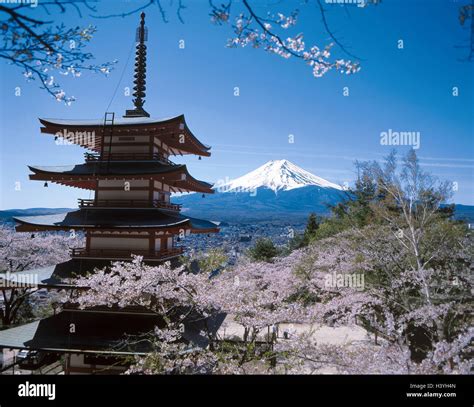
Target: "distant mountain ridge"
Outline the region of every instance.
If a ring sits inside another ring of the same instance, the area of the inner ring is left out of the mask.
[[[455,213],[454,217],[459,220],[462,220],[466,222],[474,224],[474,206],[471,205],[455,204]]]
[[[228,205],[221,209],[216,208],[212,211],[207,211],[209,199],[204,203],[201,195],[195,194],[189,195],[188,198],[192,196],[195,201],[198,205],[202,203],[204,211],[198,209],[202,216],[209,215],[208,218],[219,221],[224,220],[235,223],[241,220],[249,220],[256,219],[261,220],[280,219],[284,220],[283,216],[289,217],[293,215],[302,219],[307,215],[307,211],[322,213],[328,213],[327,206],[323,205],[317,206],[310,205],[300,202],[300,211],[291,210],[291,204],[285,213],[285,205],[290,203],[285,195],[280,194],[279,199],[273,201],[273,196],[271,196],[273,202],[267,202],[266,207],[264,196],[269,192],[264,190],[256,192],[263,198],[256,204],[251,215],[245,213],[245,206],[239,206],[239,199],[236,195],[232,200],[232,195],[227,195],[230,201],[222,200],[219,202],[212,202],[212,206],[219,204]],[[45,215],[68,212],[78,208],[29,208],[27,209],[10,209],[0,211],[0,223],[13,223],[13,216],[30,216]],[[455,207],[455,218],[470,223],[474,224],[474,206],[457,204]],[[299,194],[292,197],[298,199],[312,201],[311,194],[317,192],[310,189],[302,188]],[[182,213],[194,216],[195,210],[191,211],[185,206]],[[230,213],[229,208],[235,205],[235,213]],[[279,211],[273,212],[274,207],[279,207]],[[190,203],[189,199],[185,200]]]
[[[13,217],[20,216],[33,216],[48,215],[69,212],[76,209],[70,208],[29,208],[25,209],[9,209],[0,211],[0,222],[11,222]]]
[[[286,160],[273,160],[238,178],[217,183],[213,188],[216,192],[211,195],[204,195],[196,193],[172,197],[172,202],[182,204],[182,214],[217,221],[225,221],[235,223],[242,222],[268,220],[283,221],[289,220],[305,221],[309,213],[314,212],[321,215],[326,215],[330,213],[330,206],[348,198],[342,187],[315,175]],[[32,208],[30,209],[13,209],[0,211],[0,222],[12,222],[12,216],[27,216],[44,215],[68,212],[74,210],[69,208]],[[474,206],[464,205],[456,205],[455,218],[474,224]]]
[[[196,193],[173,197],[173,201],[183,205],[183,213],[192,216],[235,222],[241,221],[278,220],[290,219],[295,220],[303,220],[312,212],[322,215],[329,215],[331,206],[347,198],[344,188],[309,172],[286,160],[272,160],[252,171],[236,179],[218,183],[214,186],[215,194],[202,196]],[[456,205],[455,217],[474,224],[474,206],[462,205]]]
[[[192,216],[201,216],[211,219],[218,219],[228,221],[271,220],[282,220],[288,217],[305,219],[310,212],[316,212],[320,214],[329,214],[329,207],[346,198],[342,187],[315,175],[301,168],[287,160],[273,160],[238,178],[217,183],[213,188],[216,192],[203,198],[200,194],[192,194],[174,197],[174,201],[183,205],[183,213]]]

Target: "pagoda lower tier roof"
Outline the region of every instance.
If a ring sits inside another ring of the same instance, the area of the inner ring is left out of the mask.
[[[73,258],[64,262],[48,266],[11,273],[0,273],[0,287],[7,290],[20,287],[41,288],[69,289],[86,288],[88,287],[78,287],[74,280],[77,278],[93,274],[96,269],[110,268],[114,260],[104,260],[85,258]],[[175,258],[165,261],[170,263],[171,267],[176,267],[180,266],[180,262]],[[160,265],[160,263],[143,260],[143,264],[154,266]]]
[[[187,126],[184,115],[181,115],[163,119],[143,117],[123,118],[116,119],[112,125],[108,123],[104,126],[104,119],[83,120],[61,119],[48,119],[50,118],[39,119],[42,125],[41,132],[58,136],[89,149],[97,151],[101,151],[102,139],[102,134],[115,136],[136,135],[145,135],[156,136],[165,143],[172,149],[171,154],[194,154],[204,156],[210,156],[210,146],[205,145],[197,139]],[[75,135],[85,132],[93,132],[97,137],[80,137]],[[68,135],[71,131],[74,135]],[[183,143],[182,134],[185,138]]]
[[[0,331],[0,348],[21,349],[66,353],[100,354],[117,355],[115,356],[138,354],[143,355],[153,350],[150,342],[136,339],[154,331],[155,327],[164,327],[165,323],[160,317],[148,311],[130,310],[93,309],[87,310],[66,309],[56,315],[37,321],[16,327]],[[199,333],[203,328],[204,321],[194,322],[185,320],[183,336],[184,341],[205,348],[208,344],[208,340]],[[217,331],[224,318],[220,316],[211,321],[213,330]],[[81,328],[71,335],[70,329],[71,323]]]
[[[144,354],[150,351],[150,344],[143,341],[137,341],[133,347],[123,345],[127,335],[138,335],[153,331],[154,327],[164,323],[155,316],[135,314],[124,314],[93,312],[63,311],[56,315],[18,327],[0,331],[0,347],[15,349],[26,349],[58,352],[91,353],[104,352],[108,354],[125,355],[133,353]],[[70,335],[69,326],[73,323],[80,328],[76,333]]]
[[[61,166],[29,166],[29,168],[34,174],[30,174],[30,179],[34,180],[49,181],[65,185],[86,189],[96,189],[97,185],[96,180],[112,180],[153,179],[157,181],[164,182],[172,188],[171,192],[181,192],[192,191],[208,193],[214,193],[211,184],[196,179],[189,174],[186,165],[167,165],[162,163],[150,161],[143,161],[139,162],[135,161],[113,161],[109,162],[91,162],[82,164]]]
[[[94,272],[95,269],[101,269],[112,266],[110,260],[85,259],[76,258],[70,259],[64,262],[49,266],[26,270],[9,274],[5,273],[0,274],[0,287],[9,288],[13,289],[19,286],[25,287],[28,286],[34,288],[55,288],[59,289],[68,288],[78,288],[73,280],[79,277],[83,277]]]
[[[168,231],[171,233],[180,233],[176,230],[185,229],[190,229],[192,233],[213,233],[219,230],[214,223],[209,221],[185,216],[179,213],[172,213],[155,209],[117,209],[113,208],[103,209],[91,209],[83,208],[78,210],[69,212],[49,215],[18,217],[12,218],[19,223],[16,228],[17,231],[27,231],[85,229],[90,230],[135,231]]]

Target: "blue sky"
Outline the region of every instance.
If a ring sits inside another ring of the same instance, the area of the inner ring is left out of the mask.
[[[154,117],[167,117],[184,113],[191,129],[200,140],[212,146],[212,157],[198,161],[197,157],[177,158],[176,162],[185,162],[193,176],[210,182],[242,175],[272,159],[286,159],[336,184],[354,180],[354,160],[379,159],[388,154],[390,147],[380,145],[380,133],[384,131],[420,131],[422,147],[417,151],[425,168],[440,178],[457,182],[456,203],[474,204],[473,63],[460,61],[468,52],[455,46],[466,45],[469,32],[459,25],[457,13],[460,1],[438,0],[384,0],[380,6],[364,8],[348,7],[348,12],[336,5],[327,5],[327,18],[331,27],[353,53],[362,58],[360,73],[349,76],[331,72],[321,78],[314,78],[309,67],[300,61],[278,57],[253,48],[226,49],[225,44],[231,33],[230,27],[210,24],[208,0],[188,0],[183,15],[186,24],[181,24],[170,9],[168,24],[163,23],[156,8],[147,9],[147,25],[149,30],[146,110]],[[98,31],[88,48],[99,62],[119,60],[109,77],[86,73],[80,78],[60,78],[63,88],[78,100],[69,107],[52,99],[33,82],[27,83],[19,70],[0,61],[2,98],[0,102],[1,166],[0,209],[36,207],[75,207],[77,198],[91,196],[87,191],[51,184],[47,190],[41,182],[29,181],[27,165],[53,165],[81,163],[83,148],[56,145],[52,137],[40,134],[38,117],[61,118],[102,118],[117,86],[118,90],[109,109],[119,115],[132,106],[131,97],[124,96],[124,87],[132,85],[133,58],[126,64],[134,39],[138,14],[123,18],[95,19],[86,15],[80,20],[73,11],[55,18],[68,25],[97,24]],[[289,34],[305,33],[305,43],[322,47],[331,41],[321,25],[321,17],[314,2],[285,1],[281,2],[256,0],[251,3],[263,16],[268,9],[287,13],[294,8],[300,8],[299,23]],[[99,10],[103,13],[115,13],[134,7],[139,1],[106,1],[100,1]],[[459,97],[452,96],[453,86],[459,87]],[[396,46],[399,38],[405,43],[403,51]],[[334,55],[348,58],[334,46]],[[343,87],[349,87],[350,96],[343,96]],[[179,49],[179,40],[185,40],[185,49]],[[241,96],[234,96],[234,87],[239,87]],[[15,96],[16,86],[21,87],[21,96]],[[399,147],[400,153],[406,152],[407,147]],[[288,143],[290,133],[295,143]],[[22,189],[15,190],[18,181]]]

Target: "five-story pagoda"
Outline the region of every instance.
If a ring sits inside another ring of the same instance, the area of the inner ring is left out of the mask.
[[[86,242],[85,247],[72,249],[72,259],[129,260],[132,254],[142,255],[145,261],[152,262],[167,260],[183,253],[183,247],[176,246],[176,240],[191,233],[209,233],[218,231],[213,223],[180,215],[180,205],[170,203],[171,193],[186,192],[213,193],[210,184],[195,179],[189,174],[185,165],[174,164],[169,158],[174,155],[194,154],[201,156],[210,156],[210,148],[201,143],[188,128],[183,115],[163,120],[152,119],[144,109],[146,65],[146,29],[142,12],[140,27],[138,28],[134,88],[134,109],[126,112],[122,119],[116,120],[114,113],[106,113],[104,121],[39,119],[43,126],[41,132],[78,144],[92,151],[85,153],[85,163],[71,166],[52,167],[30,166],[30,179],[56,183],[94,191],[94,199],[79,199],[79,210],[54,216],[18,217],[17,231],[81,230],[85,232]]]
[[[145,263],[156,264],[179,257],[185,249],[176,243],[188,234],[219,232],[214,223],[185,216],[180,213],[180,206],[171,202],[170,197],[172,193],[188,192],[213,193],[210,184],[195,179],[189,174],[185,165],[174,164],[169,158],[176,155],[192,154],[200,156],[210,156],[210,147],[203,145],[190,131],[183,115],[161,120],[151,118],[144,109],[146,68],[146,29],[142,12],[137,38],[134,83],[134,109],[126,111],[124,117],[116,120],[114,113],[106,113],[104,120],[70,120],[40,119],[42,133],[50,134],[86,148],[85,162],[77,165],[56,167],[30,166],[30,179],[44,182],[46,187],[49,182],[94,191],[92,199],[79,199],[79,210],[53,215],[15,218],[17,232],[56,231],[82,231],[85,236],[85,246],[71,249],[71,259],[63,263],[25,272],[37,275],[35,288],[77,290],[73,278],[110,265],[112,261],[132,261],[132,255],[141,255]],[[150,350],[140,345],[134,348],[122,348],[124,336],[145,334],[163,322],[156,315],[143,309],[122,309],[108,308],[78,309],[72,304],[66,304],[62,311],[52,316],[0,332],[0,348],[21,349],[65,356],[64,373],[106,373],[124,370],[124,366],[116,363],[117,357],[144,354]],[[193,342],[201,340],[199,336],[200,328],[191,324],[186,326],[183,337]],[[7,276],[0,276],[0,281],[7,282]]]

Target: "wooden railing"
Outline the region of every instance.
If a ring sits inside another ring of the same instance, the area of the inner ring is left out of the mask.
[[[179,211],[181,208],[181,204],[174,204],[167,202],[156,200],[106,200],[84,199],[78,199],[79,207],[84,208],[116,207],[123,208],[157,208],[170,210],[175,211]]]
[[[89,258],[94,257],[110,259],[126,259],[131,258],[132,254],[143,256],[144,260],[149,259],[157,260],[169,258],[182,254],[184,251],[184,247],[177,247],[169,249],[164,249],[156,252],[152,252],[145,250],[134,250],[106,249],[99,249],[73,248],[69,250],[72,258]]]
[[[105,153],[101,155],[98,153],[93,153],[85,152],[84,155],[86,162],[107,161],[139,161],[156,160],[164,163],[170,165],[176,165],[163,155],[159,153],[132,153],[128,152],[120,153]]]

